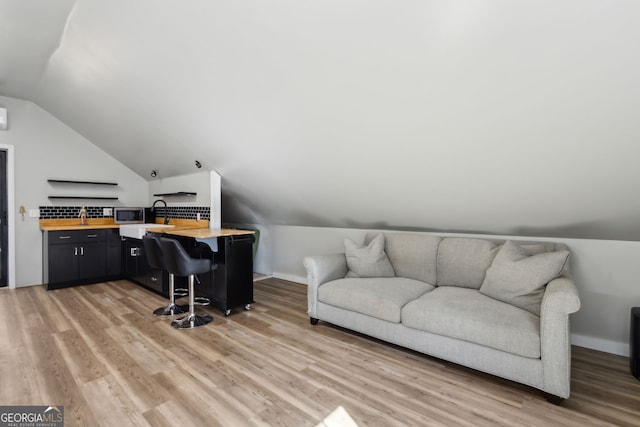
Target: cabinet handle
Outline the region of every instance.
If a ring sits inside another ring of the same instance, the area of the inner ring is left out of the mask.
[[[90,234],[86,236],[89,238],[95,238],[99,235],[95,234]]]
[[[78,248],[76,247],[74,247],[74,256],[77,256],[78,254]]]
[[[79,255],[83,256],[84,254],[84,248],[83,247],[79,248],[81,249],[81,254]]]
[[[157,282],[158,278],[154,276],[151,276],[150,279],[152,282]]]
[[[67,236],[60,236],[58,237],[60,240],[69,239],[72,237],[69,235],[65,235]]]

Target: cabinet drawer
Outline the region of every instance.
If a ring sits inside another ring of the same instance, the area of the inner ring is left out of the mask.
[[[77,231],[73,230],[67,230],[63,231],[48,231],[48,244],[55,244],[74,243],[78,241],[78,235]]]
[[[105,241],[106,230],[102,229],[89,229],[87,230],[81,230],[77,231],[78,235],[78,242]]]

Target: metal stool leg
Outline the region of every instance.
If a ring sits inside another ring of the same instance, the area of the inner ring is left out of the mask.
[[[187,305],[176,305],[175,302],[174,281],[175,277],[173,274],[169,274],[169,290],[170,304],[165,307],[161,307],[155,310],[154,310],[153,314],[157,316],[173,316],[186,313],[187,309]]]
[[[172,321],[171,325],[178,329],[191,329],[208,324],[214,319],[209,315],[197,315],[195,311],[194,282],[194,275],[190,275],[188,280],[189,284],[189,308],[190,310],[188,315],[182,318]]]

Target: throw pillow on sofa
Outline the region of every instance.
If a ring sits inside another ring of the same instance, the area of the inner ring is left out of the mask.
[[[541,253],[532,255],[528,250],[511,241],[507,241],[498,252],[487,272],[479,292],[490,297],[521,308],[539,316],[541,302],[546,284],[560,275],[569,256],[569,251],[565,250]]]
[[[367,245],[359,245],[347,238],[344,240],[346,260],[349,270],[346,277],[395,277],[395,272],[384,250],[385,242],[383,234],[379,234]]]

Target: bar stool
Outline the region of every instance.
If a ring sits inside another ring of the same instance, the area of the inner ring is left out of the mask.
[[[171,325],[178,329],[191,329],[208,324],[214,319],[209,315],[199,315],[195,313],[195,295],[194,291],[195,275],[198,274],[212,272],[215,264],[209,259],[199,259],[190,257],[180,243],[176,239],[160,238],[159,241],[162,252],[163,261],[166,269],[171,276],[178,276],[183,277],[188,276],[189,301],[189,315],[173,321]]]
[[[153,268],[159,270],[166,270],[164,265],[160,243],[156,237],[145,235],[142,240],[143,240],[144,250],[148,265]],[[157,309],[153,311],[153,314],[157,316],[173,316],[186,313],[188,306],[175,304],[175,296],[185,296],[186,294],[178,294],[174,288],[174,279],[173,275],[169,275],[169,295],[170,301],[169,305]]]

